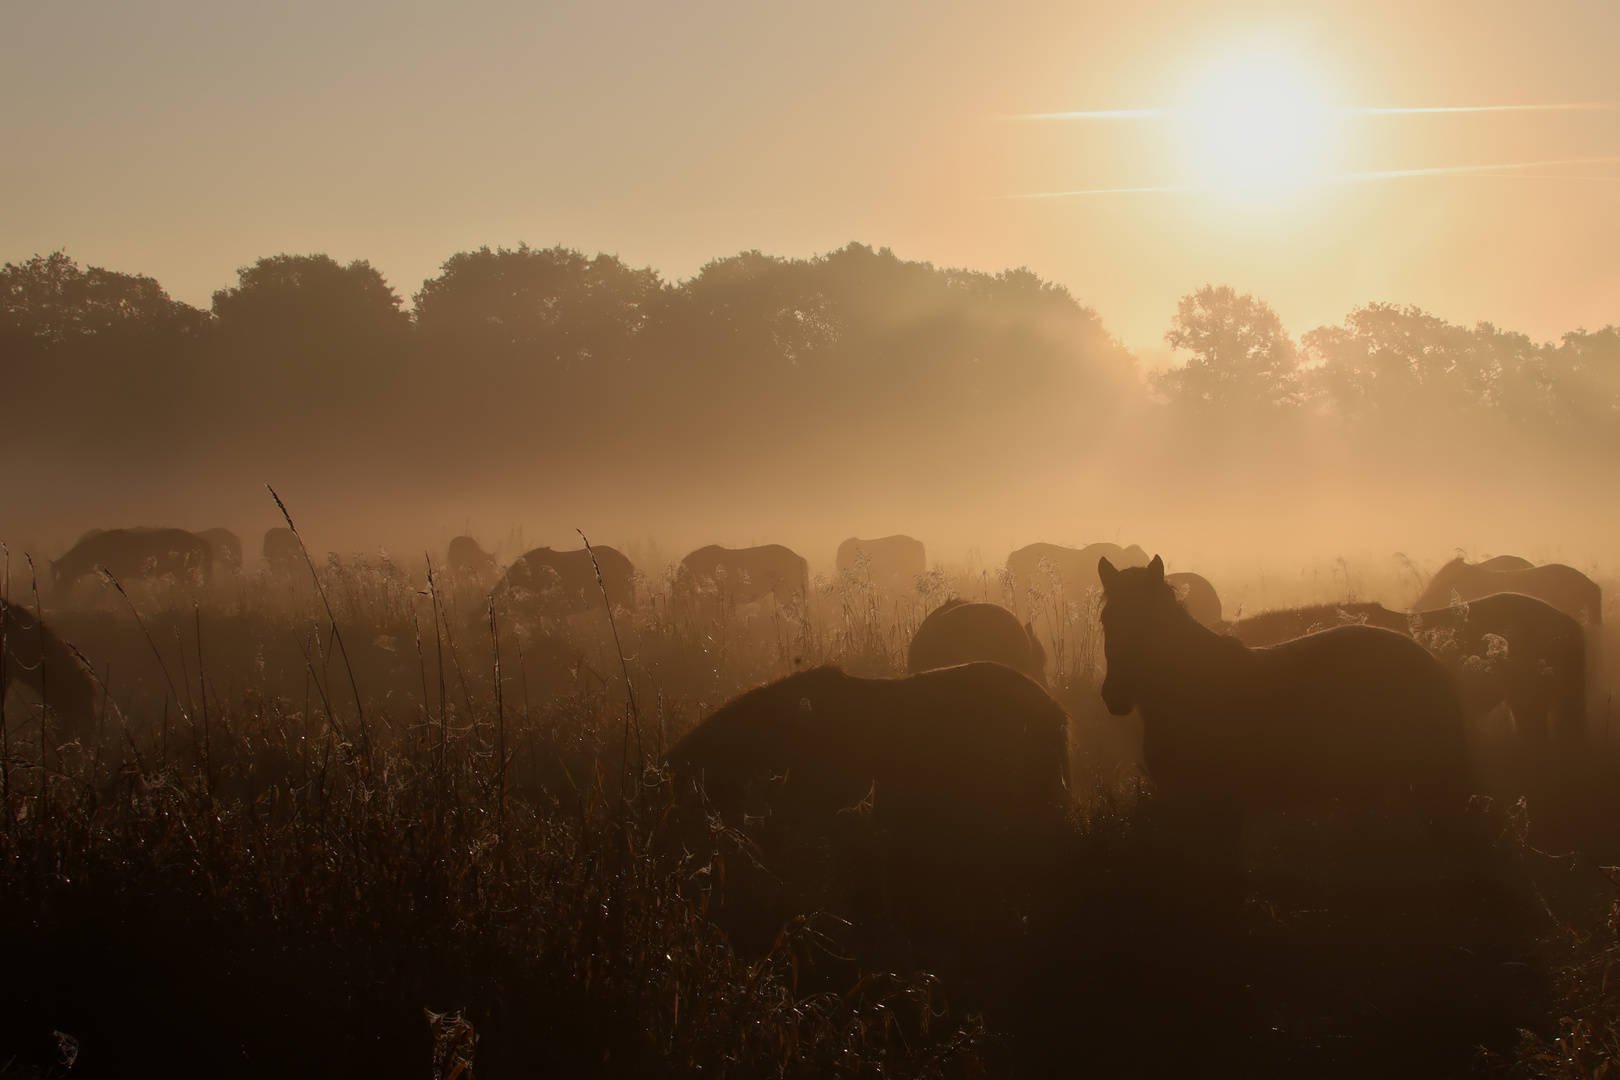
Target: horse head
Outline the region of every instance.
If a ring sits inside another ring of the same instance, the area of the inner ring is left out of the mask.
[[[1103,587],[1105,603],[1101,614],[1107,672],[1101,692],[1111,714],[1125,716],[1138,704],[1146,673],[1149,669],[1153,641],[1161,636],[1169,621],[1179,615],[1185,616],[1173,588],[1165,582],[1163,559],[1156,555],[1146,567],[1118,569],[1105,557],[1099,560],[1098,573]]]

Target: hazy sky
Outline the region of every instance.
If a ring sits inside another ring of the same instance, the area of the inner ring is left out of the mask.
[[[253,257],[287,251],[369,258],[407,296],[452,252],[484,244],[574,245],[684,278],[708,259],[749,248],[806,256],[858,239],[910,257],[987,270],[1023,265],[1066,285],[1151,363],[1163,359],[1162,335],[1179,296],[1212,281],[1266,298],[1297,334],[1373,299],[1415,303],[1456,322],[1483,319],[1542,338],[1620,320],[1620,162],[1286,185],[1255,195],[1195,190],[1007,200],[1009,194],[1206,183],[1212,167],[1178,119],[1018,120],[1018,114],[1205,105],[1245,64],[1292,73],[1282,96],[1322,105],[1308,177],[1620,156],[1620,110],[1345,116],[1342,108],[1620,103],[1620,4],[1584,3],[871,3],[146,3],[122,2],[0,2],[0,261],[63,247],[79,261],[156,276],[175,296],[200,305]]]

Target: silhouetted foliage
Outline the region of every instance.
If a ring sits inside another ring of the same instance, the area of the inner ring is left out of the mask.
[[[193,334],[207,321],[203,312],[173,300],[152,277],[124,274],[93,266],[83,270],[61,250],[46,256],[37,255],[19,264],[7,263],[0,270],[0,332],[9,346],[28,343],[58,345],[90,338],[127,337],[131,335]]]
[[[925,455],[936,476],[990,462],[1093,454],[1126,428],[1151,441],[1147,388],[1170,408],[1162,415],[1198,442],[1223,423],[1254,438],[1297,438],[1308,420],[1332,417],[1351,438],[1370,438],[1389,451],[1433,435],[1453,446],[1525,431],[1552,452],[1620,451],[1620,331],[1611,326],[1542,344],[1487,323],[1460,327],[1416,308],[1373,303],[1294,342],[1271,307],[1228,286],[1207,286],[1182,298],[1165,339],[1186,361],[1142,383],[1130,353],[1065,289],[1021,268],[991,275],[901,259],[889,250],[853,243],[812,259],[780,258],[752,250],[712,261],[682,283],[664,283],[653,269],[566,248],[482,248],[452,255],[416,294],[414,312],[368,261],[339,262],[324,254],[274,255],[239,269],[236,285],[215,292],[211,314],[172,300],[154,279],[78,265],[60,250],[0,268],[0,371],[11,399],[35,405],[4,437],[54,457],[102,463],[138,444],[130,467],[143,469],[209,439],[221,468],[341,455],[380,468],[461,476],[491,464],[563,477],[637,461],[678,471],[820,461],[819,473],[862,467],[882,451]],[[424,428],[481,434],[447,453],[422,454]]]
[[[1230,286],[1207,286],[1182,298],[1165,340],[1175,349],[1193,354],[1184,364],[1158,374],[1153,383],[1172,404],[1207,413],[1274,409],[1296,405],[1299,399],[1298,352],[1272,308],[1248,294],[1239,296]]]
[[[259,259],[253,266],[238,269],[239,285],[214,292],[213,311],[225,333],[240,337],[257,336],[278,341],[324,342],[347,341],[406,327],[410,318],[400,310],[401,300],[379,272],[362,259],[344,266],[326,255],[281,255]]]
[[[442,265],[439,277],[426,281],[414,298],[416,324],[434,346],[465,354],[484,352],[499,357],[565,366],[628,357],[662,286],[655,270],[630,268],[615,256],[600,254],[593,259],[566,248],[533,249],[521,244],[517,249],[487,248],[455,254]]]

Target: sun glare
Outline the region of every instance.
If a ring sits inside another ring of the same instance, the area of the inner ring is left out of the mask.
[[[1236,56],[1212,66],[1193,82],[1183,111],[1185,142],[1199,185],[1239,192],[1272,192],[1301,183],[1319,171],[1327,141],[1329,118],[1319,83],[1308,70],[1279,56]]]

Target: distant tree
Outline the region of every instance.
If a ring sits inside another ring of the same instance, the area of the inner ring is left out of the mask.
[[[1483,321],[1471,328],[1453,324],[1410,305],[1372,304],[1354,310],[1341,326],[1319,328],[1303,336],[1303,348],[1310,362],[1310,386],[1329,411],[1347,420],[1385,419],[1402,423],[1424,418],[1486,416],[1532,425],[1558,422],[1566,407],[1560,403],[1548,347],[1535,344],[1523,334],[1502,331]]]
[[[536,250],[522,244],[517,249],[485,248],[454,255],[442,265],[440,276],[425,282],[415,297],[415,319],[420,330],[439,347],[453,345],[458,352],[490,351],[568,365],[628,356],[662,287],[657,273],[649,268],[633,269],[613,255],[598,254],[594,259],[562,246]]]
[[[657,352],[680,358],[680,372],[704,375],[710,399],[766,403],[774,415],[786,406],[835,416],[843,424],[860,414],[884,416],[892,424],[911,416],[920,424],[933,422],[942,411],[1006,409],[1058,423],[1073,422],[1085,408],[1106,411],[1134,378],[1128,353],[1105,331],[1095,313],[1076,302],[1066,290],[1022,269],[991,275],[902,260],[888,250],[855,243],[813,259],[782,259],[751,251],[711,262],[672,292],[653,329]]]
[[[1564,334],[1558,348],[1546,350],[1547,379],[1553,388],[1560,415],[1583,427],[1600,430],[1613,435],[1620,435],[1620,327],[1609,325],[1593,333],[1581,329]]]
[[[0,335],[15,341],[55,346],[92,337],[194,334],[206,321],[206,314],[173,300],[152,277],[124,274],[94,266],[82,269],[64,252],[59,250],[47,256],[37,255],[22,263],[7,263],[0,270]]]
[[[1166,338],[1172,349],[1192,353],[1185,363],[1155,375],[1153,385],[1172,403],[1198,412],[1221,413],[1280,409],[1300,403],[1299,354],[1270,306],[1250,295],[1239,295],[1229,286],[1207,286],[1181,299]]]
[[[11,402],[29,402],[29,409],[13,409],[8,426],[14,436],[22,425],[33,428],[27,442],[36,454],[97,454],[98,448],[137,445],[154,455],[174,450],[195,427],[195,408],[206,395],[199,377],[209,315],[171,298],[153,278],[94,267],[83,268],[59,251],[0,268],[0,379]]]
[[[290,340],[324,344],[351,343],[356,338],[375,338],[402,331],[409,325],[409,317],[401,309],[402,300],[379,272],[364,260],[356,260],[345,266],[326,255],[281,255],[259,259],[251,266],[238,269],[238,286],[214,292],[212,307],[223,331],[233,338],[280,342]]]

